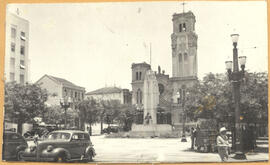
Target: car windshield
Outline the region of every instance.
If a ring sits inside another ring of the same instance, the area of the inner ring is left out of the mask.
[[[48,136],[48,139],[53,140],[68,140],[70,137],[70,133],[56,132],[52,133],[51,132]]]

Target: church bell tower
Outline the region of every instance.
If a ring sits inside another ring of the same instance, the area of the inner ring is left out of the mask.
[[[190,11],[185,13],[183,10],[183,13],[175,14],[177,13],[174,14],[172,19],[173,23],[173,32],[171,35],[172,57],[172,77],[177,78],[187,78],[187,77],[196,79],[198,70],[197,65],[197,40],[198,36],[195,32],[195,22],[196,22],[194,14]]]

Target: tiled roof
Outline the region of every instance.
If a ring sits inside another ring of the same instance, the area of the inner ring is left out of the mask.
[[[113,87],[103,87],[105,88],[101,88],[90,92],[86,93],[86,95],[101,94],[117,93],[123,92],[122,91],[122,89],[121,88]]]
[[[72,88],[78,88],[84,90],[84,88],[76,85],[69,81],[65,79],[61,78],[48,75],[46,76],[51,77],[49,78],[53,79],[58,82],[62,84],[64,85],[62,86],[64,86]]]

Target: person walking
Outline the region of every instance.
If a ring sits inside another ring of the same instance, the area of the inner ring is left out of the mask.
[[[196,136],[196,131],[192,126],[191,131],[191,148],[193,151],[194,147],[194,143]]]
[[[229,140],[227,136],[226,135],[227,130],[226,129],[225,127],[221,127],[219,133],[220,133],[218,137],[217,136],[217,141],[218,153],[220,157],[222,162],[224,162],[228,160],[228,155],[229,143],[228,139]]]

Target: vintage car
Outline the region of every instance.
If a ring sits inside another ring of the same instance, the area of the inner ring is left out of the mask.
[[[101,131],[103,132],[101,133],[108,133],[106,134],[115,133],[119,132],[119,129],[121,129],[117,126],[109,126]]]
[[[94,156],[96,155],[95,151],[91,142],[89,134],[82,131],[76,130],[60,130],[58,131],[54,131],[50,133],[47,138],[41,141],[37,141],[35,146],[31,146],[23,151],[19,152],[19,156],[22,161],[41,161],[45,162],[52,161],[64,162],[77,161],[92,161]]]
[[[25,150],[28,146],[28,145],[25,139],[19,134],[15,132],[9,131],[4,131],[3,140],[3,146],[2,159],[5,160],[18,160],[19,158],[18,152]]]

